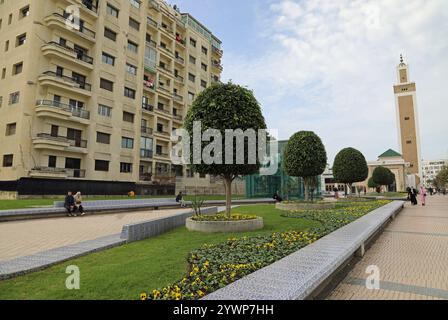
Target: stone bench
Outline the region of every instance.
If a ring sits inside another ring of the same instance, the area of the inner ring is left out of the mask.
[[[233,283],[217,291],[206,296],[204,300],[299,300],[316,298],[325,288],[333,277],[355,256],[363,256],[367,244],[383,229],[385,225],[401,211],[404,205],[404,201],[395,201],[375,210],[368,214],[288,256]]]

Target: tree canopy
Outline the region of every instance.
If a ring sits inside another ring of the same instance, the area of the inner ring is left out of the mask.
[[[336,181],[342,183],[348,184],[350,185],[356,182],[361,182],[368,178],[368,168],[366,160],[363,154],[359,151],[353,148],[345,148],[338,153],[335,159],[333,167],[333,174]]]
[[[374,169],[372,176],[374,183],[381,186],[388,186],[394,183],[395,179],[395,176],[390,169],[380,166]]]

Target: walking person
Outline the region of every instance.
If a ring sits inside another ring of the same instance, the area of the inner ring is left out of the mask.
[[[64,202],[64,206],[66,209],[68,213],[68,216],[71,217],[75,215],[76,216],[74,212],[75,212],[75,200],[73,196],[71,191],[69,191],[66,196]]]
[[[418,205],[418,199],[417,201],[418,192],[416,188],[414,187],[413,186],[411,196],[411,200],[413,205]]]
[[[425,206],[426,202],[426,199],[427,195],[425,187],[422,185],[420,188],[420,200],[422,204],[422,206]]]
[[[83,216],[85,215],[84,209],[82,205],[82,197],[81,192],[78,191],[74,196],[75,204],[75,206],[78,212]]]

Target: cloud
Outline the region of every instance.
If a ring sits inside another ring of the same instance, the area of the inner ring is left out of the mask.
[[[330,162],[339,150],[347,146],[357,147],[371,160],[388,148],[398,148],[398,137],[392,86],[396,81],[396,67],[399,61],[399,54],[403,53],[410,65],[411,80],[417,82],[423,155],[427,158],[448,157],[447,129],[448,109],[446,105],[448,91],[445,87],[448,70],[448,7],[445,0],[426,1],[422,0],[305,0],[301,1],[283,0],[273,2],[266,8],[260,8],[257,24],[258,40],[263,44],[255,51],[225,52],[224,62],[225,70],[224,77],[251,87],[262,104],[269,126],[280,130],[280,137],[286,139],[297,130],[312,130],[319,134],[326,145]]]

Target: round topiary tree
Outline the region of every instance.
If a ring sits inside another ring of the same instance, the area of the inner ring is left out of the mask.
[[[193,144],[193,130],[195,122],[201,122],[201,135],[210,128],[221,133],[223,139],[226,135],[226,130],[240,130],[245,131],[251,129],[257,132],[261,129],[266,129],[266,123],[261,111],[260,105],[250,90],[238,85],[230,83],[220,83],[209,87],[200,93],[194,101],[192,106],[189,110],[184,123],[184,127],[188,132]],[[230,150],[226,150],[227,141],[219,146],[223,149],[212,151],[213,155],[219,155],[222,160],[222,163],[206,163],[203,158],[198,164],[191,161],[193,171],[203,174],[206,174],[223,177],[226,193],[226,214],[230,217],[232,189],[231,189],[233,180],[237,177],[257,173],[260,168],[260,164],[258,154],[258,134],[255,139],[256,141],[256,146],[249,146],[249,139],[244,140],[244,164],[238,164],[237,157],[242,155],[237,153],[237,149],[232,138],[233,149],[232,150],[233,160],[232,164],[228,164],[227,158],[231,156]],[[252,164],[249,160],[249,147],[254,147],[257,154],[256,163]],[[202,142],[202,146],[201,155],[204,149],[209,148],[210,142]],[[225,151],[229,151],[227,155]]]
[[[368,188],[375,189],[373,190],[378,190],[379,185],[374,182],[373,177],[371,177],[368,181]]]
[[[347,184],[351,193],[353,183],[360,182],[364,181],[368,176],[368,168],[367,163],[365,158],[361,152],[353,148],[345,148],[338,153],[335,159],[333,167],[333,174],[336,182]]]
[[[302,131],[293,135],[288,142],[285,148],[283,158],[283,166],[286,173],[290,176],[303,178],[305,189],[305,200],[309,200],[309,192],[310,186],[313,186],[316,180],[316,176],[320,175],[324,172],[327,162],[327,156],[325,148],[320,138],[313,132]]]
[[[395,176],[390,169],[380,166],[373,171],[372,178],[374,182],[375,183],[380,186],[388,186],[394,183],[395,180]]]

